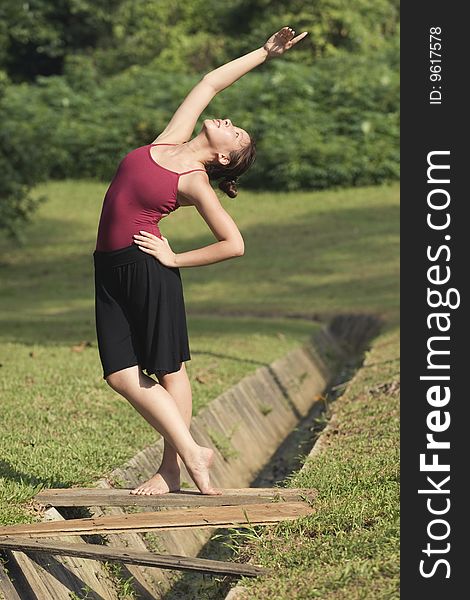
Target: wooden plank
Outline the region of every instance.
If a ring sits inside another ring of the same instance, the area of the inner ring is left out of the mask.
[[[5,526],[0,528],[0,536],[34,536],[38,537],[56,535],[89,535],[97,533],[114,533],[130,531],[137,532],[193,527],[212,527],[237,526],[248,523],[263,525],[284,520],[292,520],[312,513],[312,509],[304,502],[277,502],[271,503],[254,504],[247,506],[230,506],[191,508],[184,510],[164,510],[157,512],[150,512],[93,518],[72,519],[62,522],[40,523]]]
[[[91,590],[88,596],[91,600],[118,600],[118,594],[115,585],[101,562],[77,557],[67,557],[55,556],[45,553],[27,553],[5,548],[15,579],[15,583],[22,600],[69,600],[72,593],[79,597],[83,597],[83,588],[87,587]],[[53,524],[58,526],[66,522],[57,510],[52,507],[45,512],[44,518],[49,520],[43,524]],[[54,540],[42,539],[45,544],[51,541],[58,543],[65,541],[71,545],[84,544],[84,540],[78,536],[63,538],[56,535]]]
[[[6,572],[2,562],[0,559],[0,596],[1,600],[21,600],[21,599],[9,577]]]
[[[98,560],[109,560],[138,565],[216,574],[241,575],[255,577],[268,572],[264,568],[251,565],[214,560],[188,557],[177,555],[165,555],[148,552],[125,550],[90,544],[71,544],[60,542],[45,542],[20,537],[8,539],[3,539],[0,535],[0,547],[18,550],[22,552],[43,552],[54,555],[73,556]]]
[[[132,584],[132,589],[136,596],[140,600],[154,600],[161,596],[161,578],[170,573],[158,568],[151,568],[130,564],[120,564],[120,577],[125,580],[131,580]],[[107,548],[113,548],[125,550],[130,549],[137,551],[148,552],[149,550],[144,540],[145,534],[135,533],[132,530],[127,532],[118,534],[109,534],[101,538]],[[124,508],[116,507],[109,507],[103,508],[94,506],[89,508],[91,516],[95,518],[107,515],[112,515],[116,516],[125,514]],[[197,556],[197,551],[193,553],[180,552],[179,550],[171,552],[165,547],[154,550],[166,554],[187,554]],[[76,539],[76,536],[65,538],[63,541],[67,542]],[[56,537],[49,541],[59,541]],[[88,559],[81,559],[90,562],[94,562]],[[41,543],[46,538],[41,538]],[[92,544],[92,539],[87,541]],[[81,542],[83,538],[78,538]]]
[[[260,499],[287,500],[300,500],[305,497],[312,501],[316,494],[316,490],[308,489],[249,488],[241,489],[225,489],[223,495],[202,495],[197,488],[158,495],[143,496],[130,494],[130,489],[80,488],[65,489],[59,488],[57,489],[46,489],[37,494],[34,499],[44,505],[50,505],[58,507],[71,506],[159,506],[163,507],[220,506],[235,506],[243,504],[259,503]]]

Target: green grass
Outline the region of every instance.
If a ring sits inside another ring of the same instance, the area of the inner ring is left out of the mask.
[[[345,394],[332,405],[333,416],[323,442],[322,450],[307,459],[303,470],[291,476],[288,487],[316,488],[320,493],[313,503],[315,514],[263,529],[258,527],[235,533],[231,543],[236,547],[243,539],[244,543],[240,548],[238,560],[265,566],[272,574],[257,580],[243,578],[242,583],[249,589],[240,598],[254,600],[276,599],[283,600],[320,598],[324,600],[394,600],[399,598],[399,474],[398,470],[399,406],[399,347],[398,330],[393,330],[376,339],[362,369],[357,373]]]
[[[65,181],[39,186],[36,193],[49,195],[31,223],[24,226],[25,245],[1,240],[0,357],[0,390],[2,401],[0,432],[0,523],[6,524],[36,520],[33,512],[28,509],[28,500],[42,487],[86,486],[120,465],[159,436],[128,403],[111,390],[102,379],[94,328],[93,265],[92,261],[97,225],[106,185],[91,181]],[[366,311],[384,317],[389,325],[397,322],[398,248],[398,185],[316,193],[243,194],[234,201],[226,199],[222,202],[238,224],[245,239],[245,256],[206,267],[182,269],[192,357],[187,366],[193,389],[194,413],[245,375],[269,363],[305,341],[318,326],[313,317],[325,319],[337,312]],[[164,220],[161,229],[175,251],[186,251],[215,241],[208,228],[193,208],[182,208]],[[302,314],[303,318],[288,318],[291,313]]]

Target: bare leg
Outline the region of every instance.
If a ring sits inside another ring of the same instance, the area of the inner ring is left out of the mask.
[[[151,478],[144,482],[132,491],[132,493],[139,494],[161,494],[180,490],[180,472],[181,460],[176,450],[168,440],[164,437],[164,451],[161,464],[157,471]],[[180,371],[163,375],[159,377],[159,382],[168,392],[173,397],[187,427],[189,430],[192,414],[192,394],[190,382],[187,373],[184,361]]]
[[[173,397],[157,382],[143,373],[138,365],[115,372],[108,376],[106,380],[110,386],[128,400],[145,419],[164,437],[169,441],[181,457],[190,475],[202,494],[218,495],[223,492],[212,487],[210,483],[209,469],[212,463],[214,453],[212,449],[200,446],[194,441]]]

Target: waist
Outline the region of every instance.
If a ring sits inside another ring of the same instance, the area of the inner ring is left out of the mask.
[[[101,219],[98,229],[96,242],[95,251],[106,253],[111,252],[116,250],[120,250],[133,244],[134,240],[133,235],[139,233],[141,229],[152,234],[161,239],[162,235],[158,226],[156,223],[120,222],[108,221]]]
[[[109,268],[133,263],[150,259],[155,260],[154,257],[139,249],[137,245],[133,243],[129,246],[110,251],[103,251],[95,250],[93,253],[94,263],[96,267],[100,267]]]

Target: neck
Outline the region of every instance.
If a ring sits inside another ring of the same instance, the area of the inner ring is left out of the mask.
[[[212,161],[216,157],[216,153],[211,148],[206,137],[199,135],[192,140],[181,145],[182,152],[192,161],[200,162],[202,164]]]

